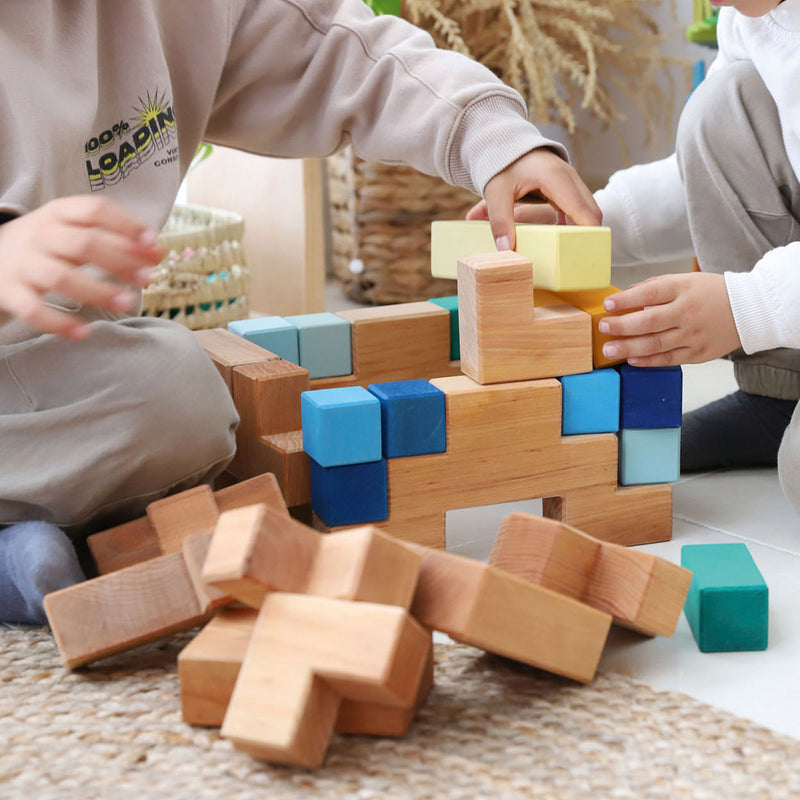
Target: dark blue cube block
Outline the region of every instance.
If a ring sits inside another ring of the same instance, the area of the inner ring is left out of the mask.
[[[369,385],[368,390],[380,401],[383,448],[383,457],[390,458],[445,452],[446,448],[446,406],[444,393],[426,380],[409,380]]]
[[[388,489],[386,460],[334,467],[322,467],[314,459],[310,459],[311,492],[313,509],[323,522],[330,527],[361,524],[386,520],[388,516]]]
[[[634,367],[624,363],[618,368],[621,380],[620,405],[620,427],[624,429],[653,429],[676,428],[681,426],[682,404],[682,372],[680,367]]]

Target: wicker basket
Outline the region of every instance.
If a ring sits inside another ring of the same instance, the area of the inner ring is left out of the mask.
[[[175,205],[159,237],[159,245],[164,249],[164,256],[150,285],[144,289],[142,315],[174,320],[193,330],[227,326],[227,322],[248,317],[248,276],[242,245],[243,219],[235,213],[193,205]]]
[[[348,296],[359,302],[378,304],[407,302],[456,294],[456,281],[432,278],[430,271],[430,228],[432,220],[461,218],[478,199],[466,190],[448,185],[440,179],[422,174],[411,168],[391,166],[364,161],[354,156],[349,147],[328,158],[328,184],[333,270]]]

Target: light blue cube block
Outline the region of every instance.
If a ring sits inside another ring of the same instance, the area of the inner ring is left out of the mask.
[[[666,428],[664,429],[622,429],[619,438],[619,485],[667,483],[678,481],[680,473],[680,428]]]
[[[309,379],[348,375],[352,373],[351,336],[351,323],[333,313],[324,312],[312,314],[289,316],[284,319],[288,322],[295,325],[298,331],[299,355],[300,365],[309,371]]]
[[[266,349],[283,359],[300,365],[298,338],[298,330],[296,326],[279,316],[271,316],[262,318],[233,321],[228,323],[228,330]]]
[[[301,411],[304,449],[321,467],[333,467],[379,461],[382,457],[381,408],[380,400],[362,387],[356,386],[308,391],[301,393]]]
[[[614,432],[619,431],[620,403],[620,375],[614,368],[604,368],[585,373],[564,376],[559,379],[562,385],[562,435]]]

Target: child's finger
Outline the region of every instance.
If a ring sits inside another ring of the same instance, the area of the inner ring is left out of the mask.
[[[4,306],[8,311],[35,329],[45,333],[52,333],[68,338],[78,340],[86,338],[90,332],[89,325],[81,318],[63,311],[47,306],[36,292],[24,286],[18,285],[7,288]]]
[[[677,322],[669,304],[663,304],[627,313],[621,316],[615,316],[603,317],[598,323],[598,331],[605,336],[636,336],[656,333],[677,327]]]
[[[488,220],[489,218],[486,200],[482,199],[471,208],[467,213],[465,218],[468,220]]]
[[[572,168],[566,170],[562,169],[550,175],[546,184],[541,185],[540,190],[554,207],[561,211],[579,225],[590,225],[594,226],[602,224],[602,214],[592,194],[579,178]]]
[[[621,292],[612,294],[604,299],[604,309],[609,312],[629,311],[642,308],[646,306],[652,306],[667,303],[675,299],[676,295],[675,287],[667,276],[659,276],[631,287]]]
[[[603,346],[603,354],[610,359],[625,359],[655,356],[684,346],[685,342],[681,333],[678,329],[672,329],[655,333],[606,342]]]
[[[117,234],[145,247],[153,247],[156,241],[157,233],[120,205],[106,198],[80,195],[64,198],[52,202],[54,210],[60,220],[68,224],[92,228],[100,228]]]

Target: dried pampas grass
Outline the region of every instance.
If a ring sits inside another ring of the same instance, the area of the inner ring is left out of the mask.
[[[657,82],[657,76],[670,76],[666,68],[677,61],[661,55],[659,49],[663,39],[646,7],[657,5],[655,0],[402,0],[403,17],[431,33],[439,46],[466,54],[490,68],[525,97],[532,121],[561,123],[571,134],[577,132],[575,110],[583,107],[615,131],[627,158],[625,142],[619,134],[619,124],[626,119],[611,95],[616,87],[642,115],[648,140],[656,143],[661,124],[672,115],[671,93]]]

